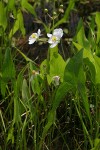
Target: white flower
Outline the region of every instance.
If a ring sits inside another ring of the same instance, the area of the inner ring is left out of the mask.
[[[29,38],[29,44],[33,44],[36,40],[37,42],[37,40],[41,34],[41,30],[39,28],[37,32],[38,33],[33,33]]]
[[[52,44],[50,46],[50,48],[51,48],[55,47],[60,41],[61,37],[62,39],[63,34],[63,30],[60,28],[56,29],[52,32],[54,33],[52,34],[47,33],[47,35],[49,38],[48,43]]]
[[[54,76],[52,79],[55,86],[58,86],[60,81],[60,77],[58,76]]]

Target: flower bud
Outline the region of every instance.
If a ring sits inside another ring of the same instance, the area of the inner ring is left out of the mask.
[[[58,86],[60,83],[60,77],[58,76],[54,76],[52,79],[55,86]]]
[[[53,14],[55,16],[58,14],[54,11]]]
[[[63,4],[62,5],[61,3],[60,8],[63,8]]]
[[[48,13],[48,9],[45,8],[44,11],[46,13]]]

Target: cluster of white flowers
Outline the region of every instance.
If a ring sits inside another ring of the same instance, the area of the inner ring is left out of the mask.
[[[55,29],[52,34],[48,33],[47,34],[48,39],[49,37],[48,42],[50,44],[50,48],[52,48],[56,46],[60,41],[61,37],[62,39],[63,34],[63,30],[60,28],[56,29]],[[41,35],[41,31],[42,30],[38,29],[37,33],[32,33],[32,34],[29,38],[29,44],[32,44],[38,40]],[[60,84],[60,77],[58,76],[54,76],[52,79],[54,85],[57,86]],[[34,79],[33,78],[37,76],[38,74],[39,76],[39,72],[37,72],[33,70],[32,72],[33,76],[32,74],[30,81]]]
[[[62,39],[63,34],[63,30],[60,28],[56,29],[55,29],[52,34],[48,33],[47,34],[48,39],[49,37],[48,42],[50,44],[50,48],[52,48],[56,46],[60,41],[61,37]],[[33,44],[34,42],[38,40],[41,35],[41,31],[42,30],[38,29],[37,33],[33,33],[29,38],[29,44]]]

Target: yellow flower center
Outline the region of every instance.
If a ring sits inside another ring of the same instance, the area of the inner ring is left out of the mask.
[[[53,42],[57,41],[57,37],[56,36],[52,36],[52,40]]]
[[[37,36],[34,32],[31,36],[33,38],[37,38]]]

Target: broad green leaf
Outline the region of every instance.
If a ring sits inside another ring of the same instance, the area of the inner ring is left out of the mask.
[[[70,91],[73,87],[70,83],[64,82],[59,86],[59,87],[56,92],[53,103],[52,104],[52,110],[55,111],[56,111],[56,110],[58,107],[60,103],[64,98],[66,95],[68,91],[69,93],[69,89]]]
[[[95,28],[95,19],[93,15],[91,18],[91,21],[89,25],[89,29],[88,40],[91,46],[91,51],[94,52],[96,48],[96,41]]]
[[[77,39],[77,42],[83,47],[81,48],[89,49],[90,47],[89,42],[86,37],[85,35],[84,28],[82,20],[80,20],[78,27],[77,31],[78,29],[76,37]]]
[[[20,72],[17,76],[17,82],[16,80],[17,83],[16,84],[18,92],[19,94],[21,90],[22,93],[22,86],[23,82],[24,72],[25,70],[24,69],[21,71]]]
[[[13,61],[11,54],[11,50],[8,46],[8,48],[6,48],[5,54],[3,62],[2,71],[2,75],[3,79],[6,79],[7,80],[15,78],[15,69]]]
[[[2,64],[2,70],[1,68],[2,72],[0,85],[1,87],[1,92],[4,97],[6,90],[6,86],[9,80],[12,81],[13,81],[14,78],[15,80],[15,69],[13,61],[11,54],[11,49],[10,48],[6,48],[6,49],[4,57]]]
[[[1,46],[0,49],[0,71],[1,73],[1,69],[3,62],[3,51]]]
[[[79,52],[82,48],[82,45],[78,44],[80,43],[73,42],[74,45],[77,49]]]
[[[8,143],[10,139],[12,142],[13,145],[14,143],[14,128],[12,126],[8,133],[7,140]]]
[[[12,10],[15,9],[15,0],[8,0],[8,5],[7,3],[8,10]]]
[[[99,150],[100,148],[100,139],[96,138],[94,141],[94,148],[90,149],[93,150]]]
[[[32,75],[30,81],[31,79],[32,92],[33,90],[34,94],[38,94],[39,95],[41,91],[39,83],[39,79],[38,75],[34,76],[36,75]]]
[[[51,83],[52,79],[52,77],[57,76],[59,76],[62,83],[63,79],[64,71],[66,63],[65,62],[62,57],[58,52],[58,48],[56,46],[55,48],[49,49],[49,53],[50,53],[49,57],[45,60],[43,61],[40,67],[42,77],[46,75],[47,75],[47,79],[49,84]]]
[[[64,77],[64,81],[69,83],[76,87],[77,85],[77,81],[79,80],[78,77],[79,72],[81,67],[84,67],[82,66],[83,64],[83,50],[82,50],[78,52],[74,57],[70,59],[65,68]]]
[[[10,39],[19,29],[23,35],[25,35],[25,31],[23,19],[23,16],[20,10],[18,10],[17,14],[17,18],[14,24],[14,26],[11,30],[9,35]]]
[[[84,64],[88,66],[89,68],[89,70],[91,74],[91,76],[90,80],[94,83],[95,83],[96,72],[94,64],[92,63],[88,57],[86,58],[84,58]]]
[[[29,64],[30,68],[31,71],[35,70],[39,70],[39,67],[32,62],[30,60]]]
[[[94,60],[95,60],[94,64],[96,71],[96,84],[100,84],[100,58],[98,56],[94,55]]]
[[[84,83],[79,83],[78,86],[78,90],[80,95],[82,99],[83,105],[85,109],[87,115],[91,123],[92,123],[91,120],[92,122],[90,112],[90,107],[87,94],[87,90],[85,85],[85,81]]]
[[[18,123],[21,122],[21,109],[20,96],[18,95],[20,95],[18,87],[19,88],[17,85],[18,83],[16,82],[18,82],[17,80],[14,84],[14,112],[13,121],[13,125]]]
[[[63,77],[66,63],[65,62],[60,54],[55,54],[51,61],[50,62],[50,75],[52,76],[57,75],[61,77],[62,79]]]
[[[95,20],[97,25],[97,44],[100,40],[100,12],[96,12],[96,16]]]
[[[95,67],[89,69],[92,71],[90,72],[93,73],[93,77],[95,74],[95,82],[96,84],[100,84],[100,58],[98,56],[94,55],[89,51],[88,50],[84,50],[83,58],[84,57],[85,58],[89,58],[89,60],[93,65]],[[90,67],[92,67],[89,63],[88,65]],[[95,68],[95,71],[94,69]],[[92,79],[93,79],[93,78],[92,77]]]
[[[28,0],[22,0],[21,3],[22,7],[26,9],[27,11],[28,9],[28,13],[29,12],[35,16],[36,16],[35,8],[30,4],[29,5]]]
[[[49,81],[51,79],[52,82],[52,77],[57,76],[59,76],[61,81],[63,81],[64,72],[66,63],[65,62],[60,54],[56,53],[53,53],[52,59],[51,57],[49,64],[50,66],[49,76],[48,74]]]
[[[22,33],[22,35],[26,35],[25,34],[24,22],[22,13],[19,9],[17,18],[19,23],[19,28]]]
[[[0,84],[1,92],[2,96],[5,96],[6,91],[7,81],[3,79],[4,80],[0,79]]]
[[[86,79],[85,73],[83,69],[83,66],[81,66],[78,73],[77,78],[77,82],[78,86],[81,84],[85,85]]]
[[[98,150],[100,147],[100,139],[96,138],[94,144],[95,148]]]
[[[77,49],[79,51],[83,48],[84,50],[83,51],[83,58],[90,58],[88,59],[92,62],[94,62],[93,55],[90,49],[85,49],[83,46],[82,48],[82,45],[78,43],[74,42],[73,43],[74,45]]]
[[[18,96],[15,96],[14,99],[14,113],[13,124],[20,122],[21,122],[21,117],[20,108],[20,104]]]
[[[83,70],[83,50],[81,50],[72,58],[71,58],[66,66],[65,71],[64,77],[64,81],[72,85],[73,88],[79,92],[83,100],[83,104],[85,109],[87,113],[88,118],[90,119],[90,111],[87,95],[85,85],[86,78]]]
[[[0,26],[2,26],[4,30],[6,29],[7,25],[7,20],[6,11],[6,7],[4,7],[4,5],[1,1],[0,3]]]
[[[16,8],[17,3],[20,3],[15,1],[15,0],[8,0],[7,6],[7,10],[11,13],[12,13],[12,14],[14,17],[15,19],[17,15],[17,6]]]
[[[23,80],[22,89],[22,98],[26,103],[28,101],[30,96],[29,95],[29,87],[28,87],[26,79]]]
[[[93,78],[91,78],[93,81],[94,82],[97,84],[100,84],[100,76],[99,78],[100,74],[100,58],[97,56],[92,54],[92,52],[90,50],[84,49],[83,54],[84,61],[86,64],[87,66],[88,64],[91,73],[91,77]],[[74,42],[74,44],[79,51],[81,48],[82,48],[80,44]]]
[[[58,46],[53,47],[55,48],[49,48],[49,53],[50,57],[49,55],[50,58],[47,58],[51,61],[54,57],[54,56],[58,54]]]

